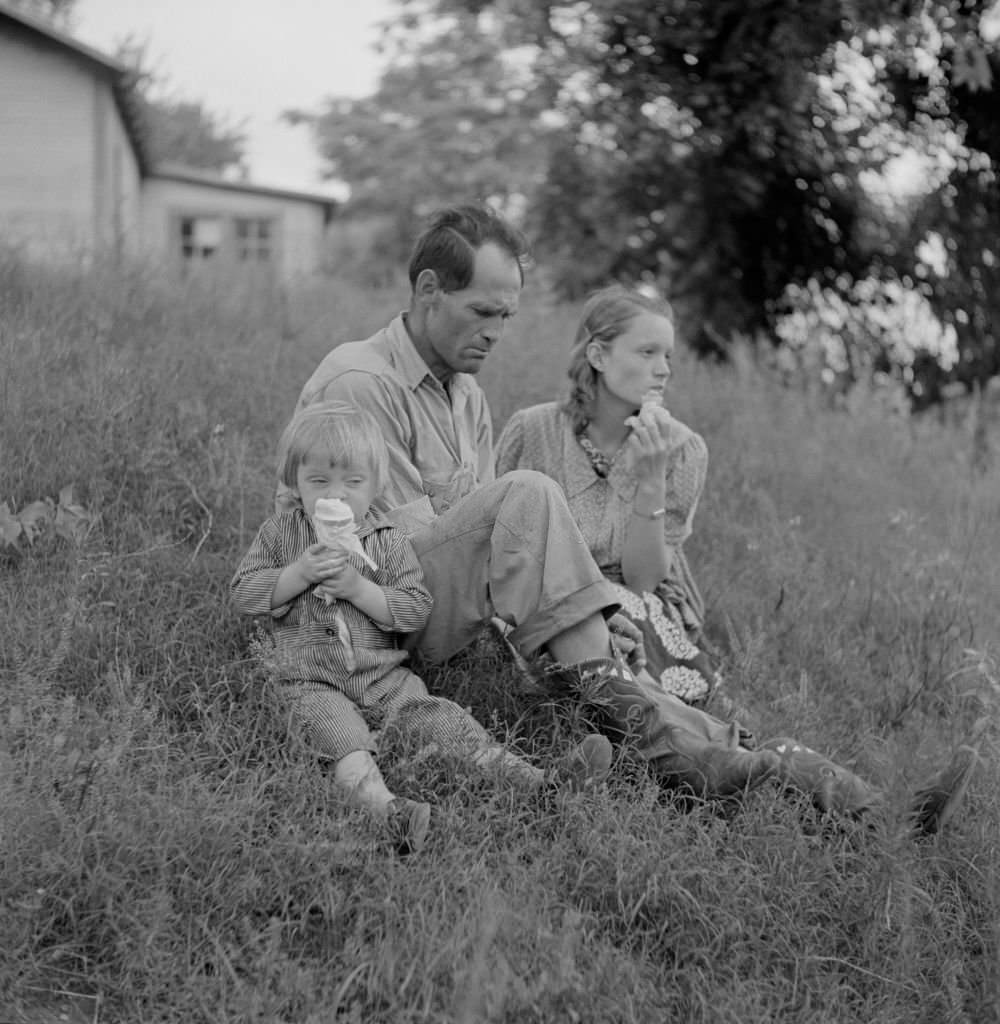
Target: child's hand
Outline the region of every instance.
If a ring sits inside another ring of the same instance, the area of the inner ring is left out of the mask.
[[[344,553],[334,551],[321,544],[317,543],[306,549],[298,558],[295,563],[296,569],[307,585],[311,585],[321,583],[340,569]]]
[[[323,574],[313,592],[328,604],[334,599],[345,600],[354,602],[359,592],[360,585],[364,579],[355,566],[351,563],[347,552],[342,549],[333,550],[322,548],[328,557],[324,560]]]

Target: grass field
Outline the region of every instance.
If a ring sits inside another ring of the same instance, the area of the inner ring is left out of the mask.
[[[970,470],[967,437],[882,414],[874,399],[837,412],[768,378],[745,356],[722,368],[680,356],[669,406],[707,438],[713,462],[689,555],[710,607],[710,634],[723,653],[729,688],[759,735],[792,734],[836,756],[886,789],[891,807],[885,828],[820,820],[808,807],[765,786],[737,813],[675,803],[622,754],[608,786],[594,794],[537,796],[398,744],[386,758],[388,781],[402,793],[434,800],[434,832],[424,852],[406,860],[392,854],[273,715],[247,624],[227,604],[228,578],[270,504],[273,443],[307,375],[334,342],[368,335],[406,302],[403,287],[373,293],[333,284],[287,303],[265,296],[172,294],[141,280],[45,278],[0,261],[0,502],[0,617],[0,1020],[136,1022],[456,1022],[615,1022],[973,1024],[1000,1020],[1000,817],[995,724],[1000,714],[1000,481]],[[512,667],[487,645],[428,677],[431,687],[469,704],[499,733],[543,763],[584,729],[578,712],[516,695]],[[529,290],[512,335],[482,374],[499,427],[514,408],[555,395],[576,312]],[[983,761],[956,824],[937,838],[914,843],[895,829],[906,793],[984,718]]]

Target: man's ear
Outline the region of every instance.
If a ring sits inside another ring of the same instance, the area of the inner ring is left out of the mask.
[[[426,301],[434,301],[442,291],[439,277],[434,269],[426,268],[419,272],[413,289],[415,296]]]
[[[586,356],[589,363],[594,370],[601,372],[604,368],[604,350],[600,343],[592,341],[587,345],[586,352]]]

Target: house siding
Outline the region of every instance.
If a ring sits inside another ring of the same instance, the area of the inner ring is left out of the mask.
[[[94,232],[98,248],[118,259],[133,258],[141,251],[141,174],[134,150],[112,92],[102,81],[94,80],[94,153],[95,173]]]
[[[24,247],[30,256],[62,255],[77,258],[113,244],[111,226],[121,222],[123,232],[138,222],[139,170],[117,111],[109,80],[72,56],[10,25],[0,37],[0,231],[4,240]],[[108,156],[120,148],[122,157]]]
[[[143,238],[147,255],[175,273],[182,273],[184,268],[180,250],[180,221],[190,217],[220,217],[224,221],[226,251],[216,265],[220,272],[238,273],[242,270],[232,251],[235,241],[232,234],[232,224],[236,218],[267,220],[274,226],[272,258],[269,262],[273,269],[272,276],[280,283],[288,283],[318,271],[322,259],[326,229],[322,205],[317,203],[244,191],[235,182],[232,189],[160,178],[153,175],[145,180],[143,199]]]

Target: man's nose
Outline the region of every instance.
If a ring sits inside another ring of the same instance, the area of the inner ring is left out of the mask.
[[[506,326],[506,320],[500,316],[486,323],[481,332],[481,336],[492,346],[502,339]]]

